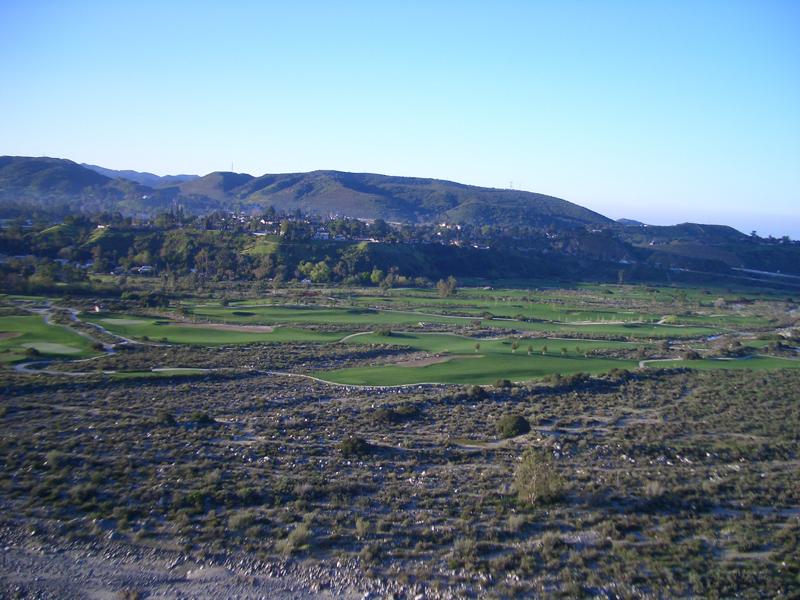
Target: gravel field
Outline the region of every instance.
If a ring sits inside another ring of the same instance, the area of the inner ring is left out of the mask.
[[[116,600],[122,598],[145,598],[152,599],[191,598],[204,599],[237,598],[247,599],[362,598],[365,593],[358,593],[336,570],[317,566],[275,564],[261,565],[246,557],[230,557],[200,563],[188,560],[178,553],[153,549],[143,549],[115,543],[79,548],[60,548],[42,544],[35,536],[5,529],[2,536],[2,558],[0,562],[0,598],[79,599]]]

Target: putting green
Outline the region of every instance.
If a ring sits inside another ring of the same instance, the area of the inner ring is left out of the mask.
[[[55,342],[31,342],[29,343],[22,344],[23,347],[28,348],[33,348],[43,354],[72,355],[81,353],[81,349],[73,346]]]
[[[213,346],[218,345],[267,342],[330,342],[339,340],[344,334],[335,332],[321,332],[310,330],[278,327],[270,331],[261,330],[243,331],[241,327],[229,329],[221,328],[219,324],[189,324],[151,317],[124,315],[112,317],[102,313],[81,314],[81,319],[99,324],[113,333],[128,338],[170,343]]]
[[[139,325],[148,323],[149,322],[141,319],[112,318],[105,318],[100,321],[106,325]]]
[[[96,353],[92,349],[90,340],[65,327],[46,323],[43,317],[38,315],[15,315],[0,317],[0,362],[10,363],[32,358],[26,352],[30,349],[35,349],[40,353],[42,358],[55,358],[68,356],[72,358],[88,356]]]

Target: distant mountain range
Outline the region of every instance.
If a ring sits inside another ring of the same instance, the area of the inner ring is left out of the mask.
[[[161,188],[176,185],[199,178],[201,176],[185,174],[160,176],[147,172],[140,172],[132,170],[116,170],[105,168],[100,166],[81,163],[81,166],[94,171],[111,179],[118,178],[126,179],[142,185],[154,188]]]
[[[231,210],[263,210],[272,205],[279,210],[325,215],[333,214],[352,217],[416,223],[438,222],[571,228],[614,223],[605,216],[559,198],[525,191],[485,188],[441,180],[331,171],[263,175],[259,177],[231,172],[214,172],[204,176],[182,175],[160,177],[154,174],[131,171],[116,171],[62,159],[0,156],[0,209],[27,205],[39,208],[64,206],[73,211],[117,210],[129,214],[151,214],[180,202],[188,212],[201,213],[216,209]]]

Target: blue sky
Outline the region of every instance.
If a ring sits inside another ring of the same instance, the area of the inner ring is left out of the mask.
[[[233,170],[255,174],[328,169],[435,177],[494,187],[513,187],[556,195],[614,217],[629,217],[660,224],[687,221],[727,223],[742,230],[800,238],[800,1],[601,2],[274,2],[61,2],[1,0],[0,17],[0,154],[59,156],[105,166],[167,173]]]

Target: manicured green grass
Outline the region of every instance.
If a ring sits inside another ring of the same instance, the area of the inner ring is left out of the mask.
[[[88,339],[63,326],[47,324],[42,316],[36,315],[15,315],[0,317],[0,333],[7,334],[0,336],[0,362],[7,363],[16,362],[26,359],[32,359],[25,353],[30,347],[39,351],[42,358],[83,358],[95,354]]]
[[[193,314],[199,317],[209,318],[218,322],[246,324],[280,324],[285,323],[308,324],[326,324],[364,326],[410,325],[422,322],[445,324],[461,324],[469,320],[455,317],[419,315],[413,312],[391,312],[371,310],[367,308],[340,308],[289,306],[240,306],[233,307],[197,307],[192,310]]]
[[[367,295],[350,296],[348,300],[357,305],[374,306],[403,305],[409,309],[424,312],[440,312],[444,311],[466,315],[480,316],[485,311],[497,316],[514,318],[518,316],[542,320],[571,322],[580,321],[658,321],[662,315],[640,313],[636,311],[605,306],[590,308],[551,303],[533,292],[528,296],[522,296],[528,292],[505,290],[496,291],[493,296],[488,296],[491,292],[470,289],[450,298],[440,298],[430,291],[417,290],[415,294],[405,290],[395,290],[390,292],[383,298]],[[525,302],[521,298],[531,298]]]
[[[200,326],[190,326],[163,319],[143,316],[121,315],[113,315],[106,313],[81,315],[84,320],[99,324],[113,333],[126,337],[139,340],[164,341],[168,343],[214,346],[219,345],[266,342],[331,342],[342,338],[342,333],[320,332],[309,330],[278,327],[272,332],[226,330]]]
[[[7,294],[0,294],[0,300],[5,301],[7,300],[17,302],[15,301],[30,302],[37,303],[46,301],[46,297],[37,295],[13,294],[5,295]]]
[[[761,355],[748,358],[728,360],[722,359],[705,359],[684,361],[682,360],[659,362],[647,364],[651,368],[686,368],[702,370],[734,369],[737,370],[760,370],[794,368],[800,368],[800,360],[787,358],[760,356]]]
[[[350,368],[313,374],[327,381],[356,385],[400,385],[424,383],[484,384],[493,383],[499,379],[508,379],[512,381],[534,380],[553,373],[567,374],[581,372],[593,373],[609,371],[614,368],[635,368],[637,363],[633,361],[585,358],[573,356],[531,355],[524,354],[504,355],[495,353],[475,356],[457,355],[447,362],[418,367],[410,367],[390,365],[385,366]]]
[[[519,321],[513,318],[481,320],[480,310],[471,308],[457,311],[463,313],[474,313],[475,320],[468,317],[424,313],[423,309],[416,310],[399,310],[359,308],[337,308],[309,306],[249,305],[241,304],[233,307],[199,306],[192,309],[194,315],[219,322],[247,324],[278,324],[285,323],[308,324],[331,324],[356,327],[413,326],[423,323],[449,325],[465,325],[480,320],[483,327],[548,332],[569,337],[569,334],[610,336],[623,336],[637,339],[650,338],[686,338],[708,336],[721,332],[720,328],[696,326],[660,325],[653,323],[595,323],[587,324],[575,323],[531,322]],[[601,314],[596,312],[568,311],[549,315],[578,320],[589,320],[601,318]],[[606,314],[606,320],[624,320],[622,312]],[[639,313],[628,313],[624,316],[629,320],[642,317]],[[428,310],[437,310],[434,306]]]
[[[279,246],[278,242],[273,239],[276,236],[260,236],[255,239],[252,244],[248,245],[244,250],[243,253],[248,255],[259,256],[273,254],[277,251]]]
[[[519,348],[512,353],[513,340],[509,338],[497,339],[478,339],[443,333],[430,333],[393,332],[391,336],[384,336],[370,333],[351,336],[344,342],[356,344],[390,344],[410,347],[417,350],[433,353],[466,354],[500,354],[509,356],[527,354],[528,345],[532,346],[534,353],[541,354],[543,348],[547,347],[549,355],[561,355],[562,347],[569,355],[582,356],[586,351],[597,348],[617,348],[630,347],[629,343],[597,340],[569,340],[541,338],[537,339],[518,339]],[[475,350],[475,343],[480,344],[479,350]],[[578,347],[580,352],[575,351]]]
[[[654,338],[683,338],[706,337],[719,333],[720,329],[701,327],[684,327],[668,325],[628,323],[624,324],[592,324],[588,325],[534,322],[530,323],[515,321],[495,320],[485,322],[488,326],[521,330],[549,332],[568,337],[570,333],[585,335],[618,336],[637,339]]]
[[[618,348],[628,346],[623,342],[614,342],[590,340],[526,339],[518,340],[519,348],[512,352],[513,339],[477,339],[447,334],[431,334],[402,332],[386,336],[367,334],[354,335],[345,342],[356,344],[395,344],[438,355],[448,361],[422,366],[391,365],[354,368],[317,373],[318,377],[334,382],[361,385],[398,385],[420,383],[492,383],[499,379],[518,381],[536,379],[552,373],[601,372],[616,368],[635,368],[637,363],[632,361],[585,357],[583,353],[596,348]],[[528,346],[532,346],[532,353],[528,355]],[[545,347],[548,353],[542,354]],[[475,343],[480,345],[476,351]]]

